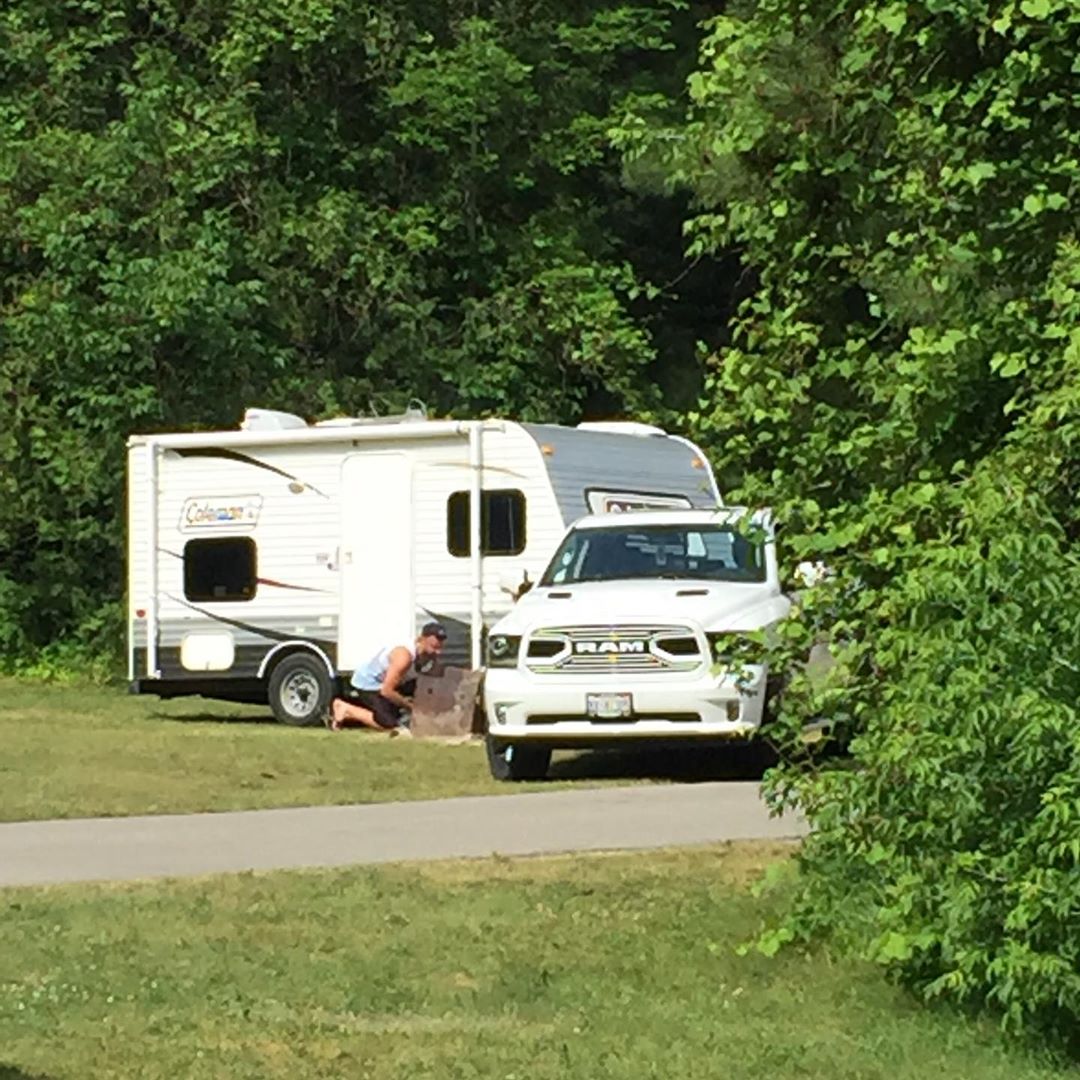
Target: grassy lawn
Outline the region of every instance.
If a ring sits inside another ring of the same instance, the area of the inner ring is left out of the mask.
[[[557,1078],[758,1078],[1044,1080],[1080,1074],[1005,1041],[995,1027],[922,1006],[884,982],[878,972],[819,955],[737,956],[733,948],[755,931],[763,902],[750,896],[748,882],[787,851],[779,845],[742,845],[644,855],[583,856],[213,878],[184,882],[0,891],[0,1080],[151,1078],[496,1078],[506,1080]]]
[[[504,785],[490,779],[482,744],[451,745],[419,740],[393,740],[361,732],[331,733],[323,729],[293,729],[274,723],[267,709],[191,699],[164,701],[91,686],[52,686],[0,678],[0,821],[245,809],[422,799],[464,795],[495,794],[579,784],[730,776],[746,766],[737,755],[558,755],[546,784]]]

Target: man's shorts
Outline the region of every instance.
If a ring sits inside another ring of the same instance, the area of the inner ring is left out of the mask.
[[[358,689],[350,685],[347,689],[347,700],[371,711],[377,724],[384,729],[392,729],[402,725],[404,710],[377,691]],[[399,692],[408,695],[415,691],[415,681],[411,680],[399,687]]]

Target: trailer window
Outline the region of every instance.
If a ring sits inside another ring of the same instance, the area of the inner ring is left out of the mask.
[[[524,493],[517,489],[483,490],[481,502],[481,520],[482,554],[504,556],[521,554],[526,545],[526,502]],[[469,519],[471,499],[469,491],[458,491],[449,496],[447,504],[447,545],[451,555],[465,557],[471,554]]]
[[[190,540],[185,546],[183,557],[184,592],[187,600],[199,602],[248,601],[255,596],[257,585],[256,544],[249,536]]]

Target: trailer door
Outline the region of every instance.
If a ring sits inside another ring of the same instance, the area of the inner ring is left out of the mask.
[[[410,462],[404,453],[382,452],[350,455],[343,463],[342,485],[341,584],[338,653],[338,670],[352,671],[386,645],[406,644],[415,638],[413,584],[412,472]]]

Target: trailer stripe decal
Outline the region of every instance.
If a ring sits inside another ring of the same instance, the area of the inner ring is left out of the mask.
[[[332,591],[319,588],[287,583],[268,578],[258,577],[256,580],[258,584],[285,589],[299,591],[304,591],[328,595]],[[183,558],[182,554],[163,548],[159,548],[159,552],[173,557],[179,559]]]
[[[304,591],[316,593],[329,594],[331,590],[325,590],[312,587],[286,583],[270,579],[258,577],[256,580],[259,585],[266,585],[279,588],[300,591]]]
[[[298,476],[289,473],[275,466],[239,452],[222,448],[186,448],[173,451],[183,457],[200,457],[221,458],[246,464],[267,470],[299,484],[321,497],[328,499],[331,497],[314,486],[302,480]]]
[[[172,594],[164,594],[171,600],[210,619],[217,621],[271,640],[282,641],[301,640],[317,645],[325,650],[335,647],[333,643],[324,640],[302,636],[294,633],[288,634],[271,630],[249,623],[219,615],[192,604]]]

